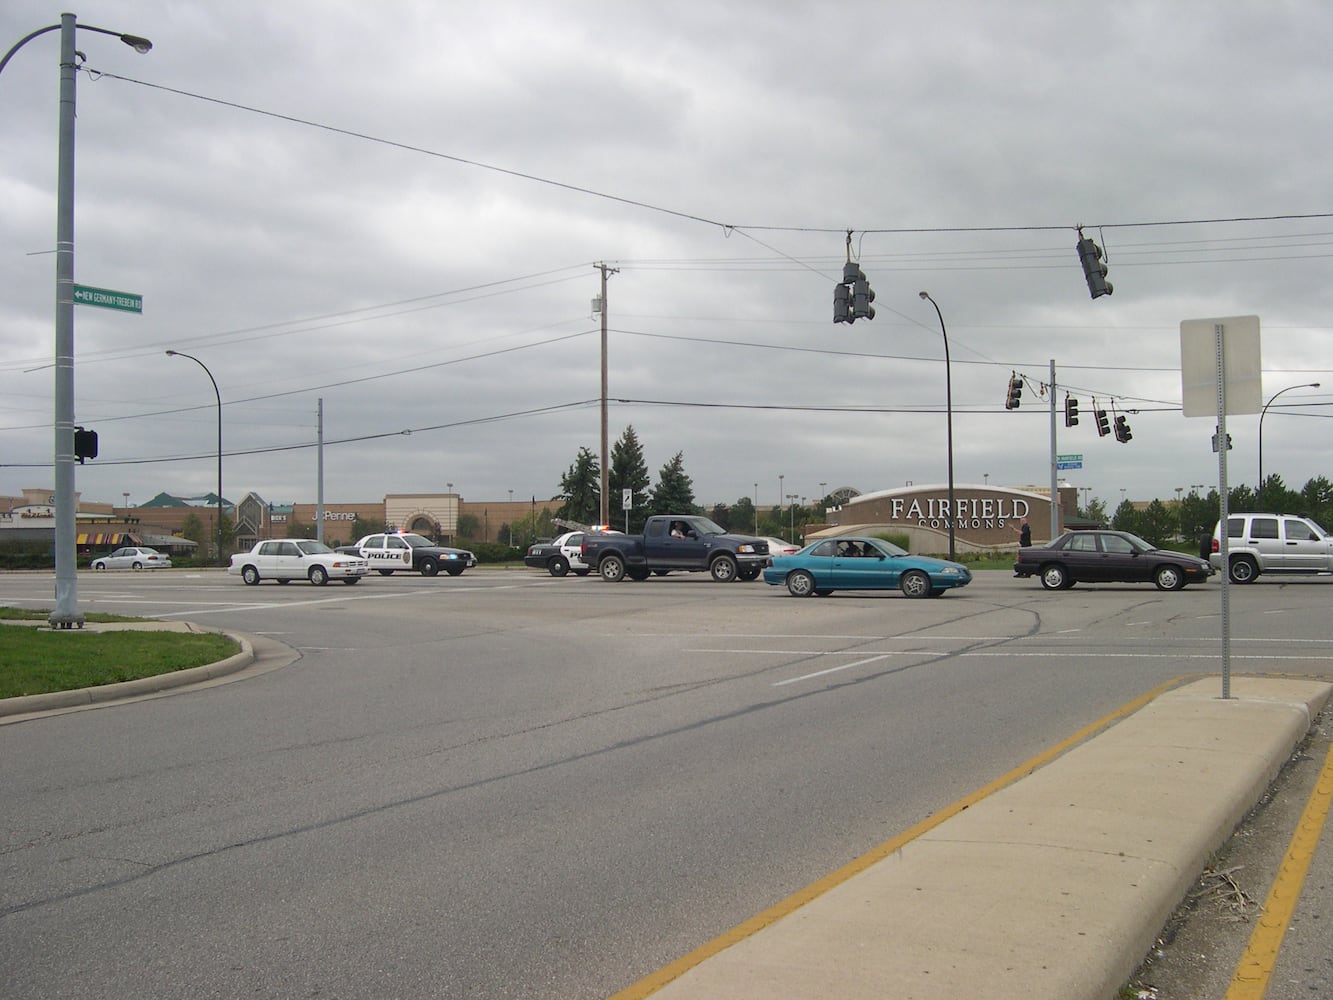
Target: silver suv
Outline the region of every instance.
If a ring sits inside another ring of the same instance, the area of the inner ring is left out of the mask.
[[[1230,581],[1237,583],[1250,583],[1262,573],[1310,573],[1333,572],[1333,538],[1321,526],[1306,518],[1290,514],[1245,513],[1228,515],[1228,548]],[[1221,571],[1220,521],[1213,534],[1210,563]]]

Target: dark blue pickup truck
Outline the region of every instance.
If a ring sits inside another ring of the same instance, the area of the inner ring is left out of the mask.
[[[707,517],[692,515],[654,515],[647,520],[644,535],[585,534],[582,546],[582,561],[596,570],[606,582],[617,582],[628,576],[632,580],[644,580],[654,573],[661,575],[673,571],[709,572],[715,581],[754,580],[770,562],[767,542],[755,537],[731,534]]]

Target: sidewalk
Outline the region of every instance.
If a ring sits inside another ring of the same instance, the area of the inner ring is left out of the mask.
[[[828,879],[768,921],[759,918],[616,995],[619,1000],[650,996],[672,1000],[807,998],[923,1000],[972,997],[1056,1000],[1110,999],[1134,971],[1215,850],[1222,846],[1283,766],[1333,692],[1333,685],[1318,681],[1233,677],[1230,700],[1222,701],[1220,677],[1198,681],[1167,693],[1045,766],[931,827],[870,865],[848,865],[849,877]]]

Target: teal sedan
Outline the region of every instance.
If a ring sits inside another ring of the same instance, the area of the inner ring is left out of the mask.
[[[909,598],[938,597],[947,590],[966,586],[972,579],[970,571],[960,563],[911,554],[884,539],[861,536],[840,536],[814,542],[792,555],[777,556],[763,572],[764,582],[776,586],[786,586],[790,594],[797,597],[824,596],[836,590],[879,590],[898,589]]]

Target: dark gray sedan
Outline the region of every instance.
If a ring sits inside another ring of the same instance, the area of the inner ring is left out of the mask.
[[[1187,584],[1203,582],[1215,571],[1208,562],[1184,553],[1156,548],[1138,536],[1123,531],[1094,530],[1067,532],[1046,545],[1020,548],[1014,570],[1017,577],[1037,576],[1048,591],[1066,589],[1078,582],[1153,582],[1161,591],[1179,590]]]

